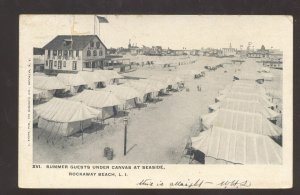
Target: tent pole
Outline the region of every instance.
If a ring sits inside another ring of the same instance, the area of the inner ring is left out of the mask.
[[[50,138],[53,130],[53,128],[52,128],[48,137],[47,138],[47,143],[49,143],[49,136]]]
[[[54,145],[54,141],[56,138],[57,134],[59,130],[59,127],[58,129],[54,136],[52,140],[52,145]],[[61,125],[63,123],[60,123],[60,127]]]
[[[98,125],[98,121],[99,121],[98,115],[96,120]],[[96,134],[97,134],[98,128],[96,127]],[[96,126],[98,126],[96,125]],[[93,126],[94,127],[94,126]]]
[[[43,131],[42,129],[42,131],[38,136],[38,140],[39,138],[43,133],[44,135],[45,130]]]

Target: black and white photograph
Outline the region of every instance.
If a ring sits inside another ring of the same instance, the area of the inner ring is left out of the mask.
[[[288,85],[284,84],[285,71],[291,70],[290,49],[287,24],[292,25],[290,16],[226,16],[190,15],[96,15],[23,15],[21,19],[24,28],[20,28],[20,38],[26,46],[24,67],[30,67],[30,79],[28,89],[31,98],[25,99],[28,104],[30,119],[24,139],[30,146],[32,163],[57,168],[67,164],[79,166],[88,164],[105,165],[149,165],[149,169],[166,165],[181,165],[185,167],[201,168],[211,165],[227,167],[245,165],[282,166],[290,153],[284,153],[291,145],[285,145],[291,137],[292,129],[286,124],[287,108],[284,103],[291,94],[284,94],[284,90],[289,89]]]

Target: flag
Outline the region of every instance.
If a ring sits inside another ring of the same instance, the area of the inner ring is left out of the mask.
[[[97,16],[96,16],[100,24],[101,23],[109,23],[107,19],[105,17]]]

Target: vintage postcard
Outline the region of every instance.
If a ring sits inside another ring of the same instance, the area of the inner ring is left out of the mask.
[[[275,16],[177,15],[98,15],[20,15],[19,20],[20,33],[19,58],[19,188],[134,188],[199,189],[212,188],[221,189],[234,188],[292,188],[293,132],[293,87],[292,83],[293,67],[293,17],[280,15]]]

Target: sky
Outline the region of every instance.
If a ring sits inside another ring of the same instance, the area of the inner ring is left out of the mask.
[[[287,16],[231,16],[185,15],[100,15],[106,17],[109,23],[101,23],[100,28],[100,38],[108,48],[127,47],[129,40],[138,46],[162,46],[163,48],[180,49],[184,47],[187,49],[198,49],[210,47],[215,48],[220,48],[229,47],[230,42],[234,48],[240,48],[240,44],[245,48],[250,41],[256,50],[264,44],[266,48],[280,48],[285,42],[286,28],[291,26],[292,22],[292,18]],[[76,35],[94,34],[94,15],[25,15],[21,16],[24,30],[30,35],[30,40],[34,47],[43,47],[57,35],[65,35],[78,34]],[[96,34],[99,35],[99,24],[96,20]]]

